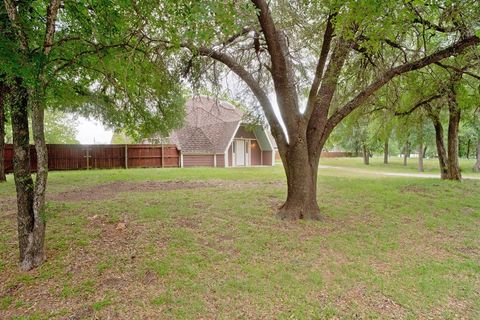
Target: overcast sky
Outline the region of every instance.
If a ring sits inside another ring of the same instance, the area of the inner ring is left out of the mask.
[[[77,130],[78,128],[77,140],[82,144],[95,144],[93,143],[102,144],[109,144],[111,140],[113,134],[112,130],[107,129],[98,121],[87,119],[83,117],[78,117],[78,122],[77,120],[78,125]]]

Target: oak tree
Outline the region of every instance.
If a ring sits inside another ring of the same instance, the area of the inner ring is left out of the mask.
[[[393,79],[407,73],[416,71],[447,58],[457,55],[480,43],[480,39],[475,33],[480,11],[473,1],[446,3],[442,1],[420,1],[410,2],[388,1],[318,1],[313,2],[295,1],[270,1],[263,0],[214,2],[205,0],[193,3],[189,1],[177,1],[169,11],[170,18],[165,21],[182,36],[167,39],[148,34],[153,42],[184,48],[191,53],[190,65],[203,58],[223,64],[248,86],[262,108],[277,144],[287,178],[287,199],[279,209],[278,216],[283,219],[317,219],[321,217],[317,199],[317,171],[321,152],[330,134],[348,115],[369,101],[376,92]],[[277,104],[280,116],[274,111]]]

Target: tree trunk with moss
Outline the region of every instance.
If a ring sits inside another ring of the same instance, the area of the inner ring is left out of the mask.
[[[16,187],[17,199],[17,214],[20,260],[20,268],[25,271],[30,270],[42,264],[45,259],[44,244],[44,221],[40,214],[35,214],[34,209],[34,185],[30,170],[30,150],[29,135],[28,112],[28,93],[21,80],[18,80],[12,91],[11,106],[11,117],[13,138],[14,156],[14,178]]]

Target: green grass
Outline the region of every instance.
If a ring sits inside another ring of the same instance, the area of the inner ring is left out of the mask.
[[[480,317],[480,213],[480,180],[466,180],[460,183],[430,179],[370,175],[372,171],[415,172],[415,166],[404,168],[398,162],[385,167],[375,158],[365,174],[360,159],[323,159],[322,164],[344,168],[321,169],[319,173],[318,200],[325,219],[320,222],[285,222],[275,219],[275,208],[284,199],[286,191],[282,167],[237,169],[146,169],[51,172],[49,178],[49,204],[47,212],[47,263],[30,273],[18,272],[13,180],[0,186],[0,319],[7,319],[122,318],[135,319],[156,318],[169,319],[222,318],[258,319],[401,318],[475,319]],[[427,170],[434,173],[434,162],[426,162]],[[206,182],[203,186],[187,187],[199,181]],[[125,223],[126,228],[119,228],[119,223]],[[166,184],[178,187],[165,189]]]
[[[388,172],[411,173],[418,173],[418,158],[409,158],[407,161],[407,166],[403,166],[403,158],[396,156],[389,157],[389,164],[383,164],[383,157],[374,157],[370,158],[370,164],[366,166],[363,162],[363,158],[359,157],[349,158],[320,158],[320,165],[337,166],[345,168],[354,168],[371,171]],[[462,158],[460,161],[460,167],[462,172],[468,176],[475,175],[480,176],[480,175],[472,173],[472,169],[476,160],[474,159],[466,159]],[[439,168],[438,159],[424,159],[424,172],[432,174],[435,173],[439,173]]]

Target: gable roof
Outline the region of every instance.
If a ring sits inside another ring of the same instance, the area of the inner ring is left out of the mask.
[[[183,153],[223,153],[226,149],[231,139],[235,133],[240,123],[243,113],[227,102],[210,97],[202,96],[198,96],[187,101],[185,106],[186,110],[186,114],[185,123],[183,127],[173,132],[170,137],[171,143],[175,144],[181,149]]]

